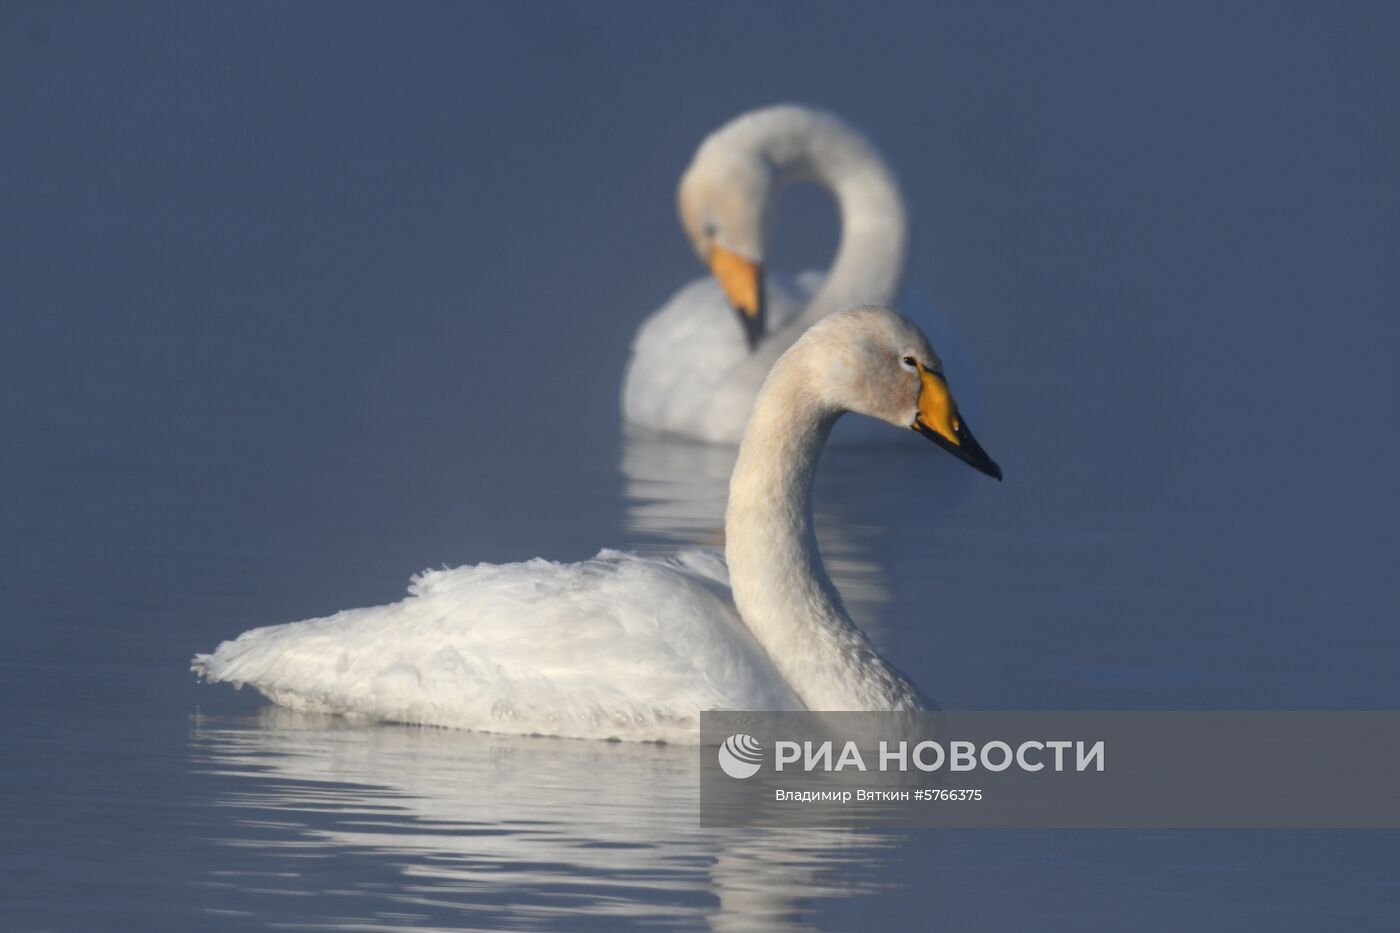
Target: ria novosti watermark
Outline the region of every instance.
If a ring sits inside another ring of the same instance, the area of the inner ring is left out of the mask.
[[[1169,712],[703,713],[701,817],[705,824],[903,825],[1045,827],[1400,827],[1400,796],[1391,789],[1400,766],[1400,712]]]
[[[1042,771],[1048,766],[1057,771],[1104,770],[1104,740],[1087,743],[1082,740],[1023,740],[1014,749],[1008,741],[992,740],[981,745],[965,740],[952,740],[945,745],[937,741],[879,740],[874,766],[868,766],[857,740],[848,740],[841,744],[839,754],[834,752],[835,741],[828,739],[820,742],[779,740],[774,743],[774,770],[781,773],[790,766],[799,766],[802,771],[840,772],[848,768],[863,772],[871,770],[907,772],[913,770],[929,773],[945,769],[951,772],[982,770],[994,772],[1005,771],[1014,766],[1025,772]],[[743,775],[734,774],[724,764],[729,742],[737,738],[746,741],[751,749],[752,761],[761,762],[762,746],[751,736],[740,734],[730,738],[720,750],[721,765],[731,777],[749,777],[758,771],[757,763]]]

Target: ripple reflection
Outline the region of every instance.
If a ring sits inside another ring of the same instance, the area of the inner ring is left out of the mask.
[[[341,719],[269,708],[247,719],[193,719],[192,770],[209,785],[208,805],[227,811],[217,862],[207,881],[210,914],[285,917],[289,926],[366,930],[496,927],[613,929],[670,925],[728,930],[800,930],[819,922],[821,900],[870,894],[882,889],[879,869],[901,843],[895,836],[824,830],[715,831],[698,827],[698,773],[694,748],[489,735],[412,727],[356,725]]]

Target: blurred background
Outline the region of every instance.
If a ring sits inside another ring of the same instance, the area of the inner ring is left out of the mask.
[[[1399,381],[1393,360],[1400,331],[1400,65],[1397,9],[1389,4],[835,3],[702,4],[7,3],[0,6],[0,618],[0,901],[15,929],[621,927],[834,928],[945,923],[952,928],[1393,928],[1400,911],[1394,832],[926,833],[741,840],[699,832],[693,821],[693,753],[360,726],[279,715],[248,694],[195,685],[187,659],[248,628],[395,600],[423,567],[715,543],[729,453],[624,436],[616,399],[637,324],[701,269],[676,224],[674,185],[702,136],[745,109],[786,100],[828,107],[868,133],[900,175],[914,229],[908,281],[942,310],[966,351],[978,438],[1007,471],[999,486],[910,439],[827,455],[816,500],[824,550],[862,623],[923,689],[950,708],[1396,708]],[[789,271],[826,264],[839,232],[834,206],[815,189],[784,194],[769,266]]]

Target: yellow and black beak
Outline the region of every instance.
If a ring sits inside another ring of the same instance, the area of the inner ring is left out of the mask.
[[[762,269],[761,265],[735,253],[715,245],[711,250],[709,260],[711,272],[721,286],[728,300],[740,318],[750,350],[755,349],[765,333],[766,321]]]
[[[947,384],[941,375],[920,365],[919,369],[922,382],[918,402],[918,413],[911,427],[962,461],[999,481],[1003,478],[1002,470],[980,446],[959,414]]]

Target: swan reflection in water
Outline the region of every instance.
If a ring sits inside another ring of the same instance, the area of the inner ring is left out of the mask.
[[[367,930],[442,928],[619,928],[676,925],[683,928],[805,930],[821,900],[880,892],[880,867],[894,857],[900,837],[840,830],[786,829],[705,829],[698,826],[699,782],[695,747],[503,736],[419,727],[357,724],[346,719],[269,707],[251,718],[193,719],[192,770],[211,786],[205,799],[226,812],[220,850],[226,854],[208,880],[210,914],[301,920],[313,927]]]

